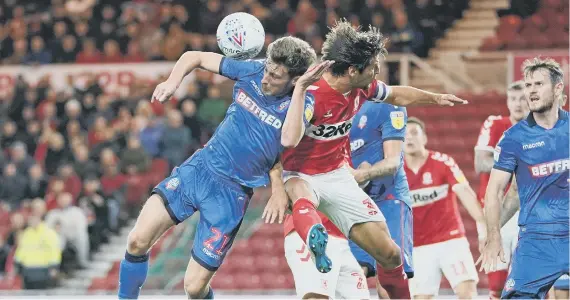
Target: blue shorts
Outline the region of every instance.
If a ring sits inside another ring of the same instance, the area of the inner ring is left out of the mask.
[[[191,157],[179,167],[174,168],[170,176],[161,182],[153,189],[153,193],[160,195],[171,218],[177,224],[192,216],[196,211],[200,211],[200,217],[193,244],[192,255],[193,259],[205,268],[211,271],[216,271],[222,263],[224,258],[231,246],[240,226],[252,194],[252,189],[240,185],[232,181],[215,174],[205,164],[199,152]]]
[[[566,274],[562,276],[557,280],[556,280],[553,286],[555,290],[570,290],[570,279],[569,275]]]
[[[390,234],[392,238],[400,248],[404,266],[404,270],[409,278],[413,278],[414,274],[412,255],[413,245],[413,218],[412,209],[402,201],[398,200],[386,200],[376,201],[375,202],[385,217]],[[370,255],[359,247],[354,242],[350,241],[351,251],[360,265],[368,268],[368,272],[367,277],[371,277],[375,276],[377,272],[375,259]]]
[[[521,234],[511,262],[511,271],[506,282],[501,298],[539,298],[544,299],[546,295],[556,280],[560,277],[569,272],[569,237],[548,237],[526,234],[528,235]]]

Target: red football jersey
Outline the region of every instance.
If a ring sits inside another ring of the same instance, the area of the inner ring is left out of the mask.
[[[374,80],[370,85],[367,91],[360,89],[355,89],[344,95],[330,87],[325,80],[321,79],[307,89],[314,95],[315,101],[314,115],[306,129],[304,136],[297,147],[290,149],[286,149],[282,155],[283,169],[289,171],[295,171],[311,175],[325,173],[337,169],[350,160],[350,152],[348,136],[354,117],[366,99],[377,102],[385,101],[389,94],[389,88],[384,83]]]
[[[482,125],[475,149],[476,150],[481,150],[493,152],[503,133],[513,125],[509,117],[505,116],[498,116],[490,115]],[[480,173],[479,177],[480,179],[480,183],[477,195],[482,205],[483,205],[486,190],[490,176],[490,173]]]
[[[319,211],[317,211],[322,221],[322,223],[329,235],[345,239],[347,238],[344,235],[336,225],[329,220],[324,214]],[[292,215],[288,214],[285,218],[284,223],[284,236],[286,236],[291,232],[295,230],[293,222],[293,218]]]
[[[464,236],[465,232],[464,227],[457,204],[457,200],[452,188],[457,184],[467,183],[465,176],[453,159],[448,155],[433,151],[429,151],[429,156],[425,163],[419,169],[417,173],[408,168],[405,163],[404,168],[408,181],[412,203],[414,225],[413,223],[414,246],[419,246],[437,243]]]

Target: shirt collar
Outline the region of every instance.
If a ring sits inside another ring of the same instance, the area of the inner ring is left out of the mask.
[[[528,115],[526,120],[530,127],[534,127],[537,124],[535,120],[532,112],[531,111]],[[566,115],[562,109],[559,109],[558,112],[558,116],[560,120],[567,120],[568,118],[567,113]]]

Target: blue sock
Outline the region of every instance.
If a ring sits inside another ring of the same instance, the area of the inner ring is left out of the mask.
[[[211,288],[210,286],[208,292],[204,297],[204,299],[214,299],[214,294],[212,286]]]
[[[125,254],[125,258],[121,261],[119,277],[119,290],[118,295],[119,299],[138,299],[141,288],[145,281],[147,276],[149,255],[147,254],[140,256],[131,255],[127,251]]]

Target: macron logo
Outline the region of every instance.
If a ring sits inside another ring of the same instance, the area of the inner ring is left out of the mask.
[[[523,144],[523,150],[527,150],[541,147],[545,146],[545,142],[543,141],[539,141],[541,142],[537,142],[529,144]]]

